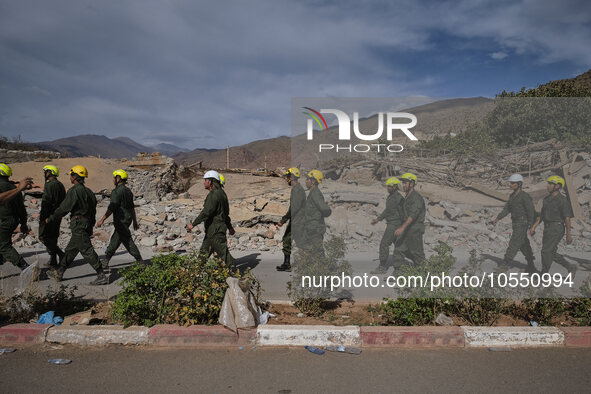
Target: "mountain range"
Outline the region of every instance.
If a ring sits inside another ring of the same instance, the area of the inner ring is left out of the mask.
[[[89,134],[58,139],[51,141],[40,142],[34,144],[42,149],[56,151],[68,156],[73,157],[94,156],[108,158],[131,158],[142,152],[152,153],[157,152],[167,156],[173,156],[179,153],[188,151],[188,149],[178,147],[171,144],[161,144],[154,146],[146,146],[138,143],[127,137],[110,138],[102,135],[95,135]]]

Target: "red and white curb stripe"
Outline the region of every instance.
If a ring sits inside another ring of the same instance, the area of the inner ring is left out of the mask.
[[[456,327],[421,326],[417,327],[366,326],[280,325],[267,325],[252,329],[240,330],[236,333],[221,326],[196,326],[182,327],[174,325],[159,325],[149,328],[145,327],[99,326],[56,326],[37,324],[16,324],[0,327],[0,345],[36,343],[56,343],[86,345],[100,345],[115,344],[175,347],[225,347],[255,345],[266,346],[342,345],[369,348],[414,348],[437,347],[469,348],[494,347],[545,347],[550,346],[591,347],[591,327]]]

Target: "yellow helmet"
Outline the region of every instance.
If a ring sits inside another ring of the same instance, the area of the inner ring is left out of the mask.
[[[12,176],[12,169],[8,165],[4,163],[0,163],[0,176],[3,176],[8,177]]]
[[[43,167],[43,171],[50,171],[53,176],[59,176],[59,171],[57,167],[52,165],[47,165]]]
[[[219,174],[219,177],[220,183],[223,187],[224,186],[226,181],[224,176],[221,174]]]
[[[322,172],[318,170],[314,169],[315,170],[311,170],[307,175],[309,179],[310,178],[316,179],[316,181],[320,184],[322,181],[324,177]]]
[[[565,186],[565,181],[562,177],[555,175],[554,176],[550,176],[547,180],[548,183],[556,184],[560,184],[563,189]]]
[[[384,182],[385,186],[395,186],[399,184],[401,184],[401,182],[398,178],[394,177],[392,177],[388,179]]]
[[[415,174],[410,173],[406,173],[399,177],[402,179],[402,182],[406,181],[411,182],[409,181],[414,181],[415,183],[419,180],[418,179]]]
[[[300,178],[301,174],[299,169],[294,167],[292,167],[288,169],[285,175],[286,176],[294,176],[298,178]]]
[[[70,175],[75,174],[83,178],[89,177],[88,176],[88,172],[86,168],[80,165],[75,165],[77,166],[72,167],[69,173]]]
[[[120,169],[113,171],[113,176],[114,178],[118,176],[123,180],[127,179],[128,177],[128,176],[127,172],[121,169]]]

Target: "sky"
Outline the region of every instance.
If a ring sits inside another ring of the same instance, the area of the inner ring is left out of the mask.
[[[504,89],[515,90],[581,74],[591,68],[591,2],[570,0],[560,2],[547,0],[389,1],[341,0],[337,1],[235,0],[211,2],[188,0],[51,0],[0,0],[0,135],[36,142],[83,134],[97,134],[112,137],[124,136],[146,145],[169,143],[188,149],[234,146],[257,140],[290,134],[290,106],[293,97],[492,97]]]

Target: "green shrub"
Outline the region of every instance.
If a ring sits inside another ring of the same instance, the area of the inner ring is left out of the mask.
[[[227,286],[226,280],[229,276],[254,278],[249,272],[243,276],[238,271],[234,272],[220,260],[212,257],[207,259],[194,253],[182,256],[172,254],[153,256],[151,265],[136,264],[122,271],[122,291],[116,296],[113,306],[113,317],[128,326],[133,324],[149,326],[166,323],[183,325],[200,324],[216,324]]]
[[[574,298],[569,300],[568,305],[568,311],[571,317],[575,320],[578,325],[583,326],[591,326],[591,298],[580,297],[578,298]]]
[[[436,308],[440,300],[433,298],[399,298],[394,300],[385,298],[383,304],[379,307],[386,325],[408,326],[432,324],[435,318]]]
[[[328,300],[335,295],[336,291],[331,291],[330,287],[324,287],[302,286],[302,277],[307,276],[312,277],[320,277],[345,274],[350,275],[352,271],[349,263],[344,258],[346,250],[345,241],[337,236],[323,243],[324,252],[300,249],[294,254],[292,279],[288,282],[287,287],[288,296],[298,310],[303,313],[309,316],[316,316],[321,315],[325,311]]]

